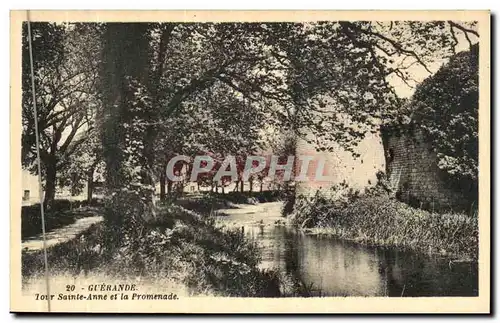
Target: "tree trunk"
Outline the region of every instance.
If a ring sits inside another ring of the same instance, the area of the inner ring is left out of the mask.
[[[167,180],[167,194],[170,195],[172,194],[173,186],[173,182],[171,180],[167,179],[166,182]]]
[[[176,190],[179,195],[183,194],[184,192],[184,183],[182,182],[176,182]]]
[[[54,199],[55,201],[56,181],[56,168],[55,161],[46,164],[46,178],[45,185],[44,204],[44,208],[49,210],[52,206]]]
[[[260,181],[260,192],[264,191],[263,190],[263,181]]]
[[[130,89],[128,78],[138,81],[142,85],[148,85],[149,67],[148,45],[149,26],[145,24],[121,23],[123,24],[108,24],[104,30],[102,52],[102,63],[100,67],[100,89],[103,100],[102,108],[98,115],[101,120],[101,137],[103,148],[103,155],[106,166],[106,193],[110,198],[106,199],[105,214],[110,242],[117,243],[122,239],[123,235],[120,229],[124,226],[133,225],[137,227],[150,213],[148,209],[131,212],[130,207],[139,207],[139,205],[131,200],[135,195],[121,190],[130,183],[129,170],[124,162],[128,153],[124,150],[127,140],[127,134],[133,134],[126,126],[132,124],[131,100],[136,100],[135,95]],[[147,182],[151,177],[150,161],[151,157],[150,147],[146,146],[144,151],[139,151],[132,153],[139,161],[130,167],[141,166],[144,170]],[[139,188],[136,192],[153,202],[153,196]],[[147,116],[137,115],[142,122],[148,122]],[[147,135],[153,135],[150,131]],[[149,206],[149,201],[145,202]]]
[[[249,191],[252,192],[253,190],[253,180],[250,180],[249,183]]]
[[[240,182],[240,192],[244,192],[244,182],[242,179]]]
[[[160,200],[163,201],[166,199],[166,165],[162,165],[160,175]]]
[[[146,127],[144,142],[144,155],[146,159],[147,166],[150,170],[154,170],[155,154],[154,147],[158,133],[157,128],[152,121],[156,121],[159,115],[159,107],[161,79],[163,74],[164,64],[164,59],[169,40],[175,25],[168,24],[166,29],[162,30],[160,38],[160,42],[158,52],[158,57],[155,75],[150,78],[147,73],[148,69],[148,62],[145,61],[142,66],[143,70],[138,73],[142,76],[143,85],[148,85],[152,98],[152,105],[148,112],[143,118],[148,122],[152,123]],[[165,190],[166,164],[162,166],[160,177],[160,200],[165,200]],[[153,187],[155,187],[154,179],[152,177],[152,171],[147,178],[146,176],[146,184],[149,184]],[[153,210],[153,213],[156,206],[154,200],[154,189],[153,191],[153,200],[148,202]],[[140,53],[139,57],[147,56],[147,47],[144,52]],[[172,184],[170,183],[170,193]]]
[[[90,204],[92,200],[93,192],[93,184],[94,168],[92,167],[89,171],[87,175],[87,202]]]
[[[78,186],[79,182],[79,178],[77,174],[75,173],[74,172],[71,176],[71,196],[76,196],[79,194],[79,190]]]
[[[221,191],[224,196],[225,192],[224,185],[221,185]]]
[[[234,192],[238,192],[239,185],[239,181],[238,179],[235,183],[235,188],[233,190]]]

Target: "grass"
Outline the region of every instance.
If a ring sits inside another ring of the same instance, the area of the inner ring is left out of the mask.
[[[318,193],[311,197],[302,196],[297,198],[291,217],[294,224],[314,234],[324,234],[369,245],[394,247],[441,255],[468,261],[477,261],[478,251],[478,221],[477,216],[458,213],[434,213],[415,208],[381,193],[358,196],[341,201],[332,201]]]
[[[261,256],[256,244],[247,240],[240,231],[220,228],[216,228],[213,217],[203,216],[176,205],[169,204],[161,207],[156,220],[134,234],[138,238],[130,239],[127,232],[123,232],[121,243],[111,248],[107,238],[109,229],[105,223],[95,224],[72,240],[53,247],[48,250],[48,257],[52,276],[91,277],[107,276],[120,277],[133,277],[148,281],[162,281],[184,287],[189,294],[202,295],[274,297],[280,295],[279,284],[275,271],[263,271],[257,268]],[[44,273],[42,252],[22,253],[22,270],[24,284],[36,279]]]

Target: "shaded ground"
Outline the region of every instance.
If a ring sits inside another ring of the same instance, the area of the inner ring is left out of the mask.
[[[206,193],[190,194],[177,198],[174,203],[188,209],[205,215],[209,215],[215,212],[219,213],[219,210],[224,209],[236,209],[245,208],[248,206],[257,205],[260,203],[267,203],[281,201],[283,198],[282,193],[278,191],[264,191],[262,192],[229,192],[224,194],[218,193]]]
[[[51,247],[61,243],[66,242],[74,238],[79,234],[88,229],[94,224],[101,222],[103,218],[101,215],[101,209],[97,207],[82,207],[82,208],[71,210],[71,217],[75,219],[74,222],[64,226],[51,229],[48,229],[46,233],[46,241],[47,247]],[[43,234],[39,234],[22,239],[22,250],[29,252],[37,251],[43,249]]]
[[[56,229],[52,231],[46,233],[46,243],[47,247],[51,247],[58,244],[69,241],[74,238],[79,234],[87,229],[93,224],[99,223],[103,220],[103,216],[92,216],[90,217],[80,218],[74,223],[61,228]],[[26,239],[22,241],[22,250],[31,252],[41,250],[43,249],[43,235],[42,234]]]
[[[45,208],[44,221],[45,230],[47,232],[73,224],[80,218],[95,215],[99,215],[101,205],[103,205],[101,200],[97,199],[93,199],[90,201],[72,201],[65,199],[60,200],[55,200],[49,209]],[[42,235],[41,206],[39,203],[34,205],[23,206],[21,209],[21,237],[23,240]]]

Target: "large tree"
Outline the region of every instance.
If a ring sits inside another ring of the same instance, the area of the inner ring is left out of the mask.
[[[65,187],[69,187],[72,195],[80,195],[86,186],[86,191],[87,201],[90,203],[93,197],[94,189],[94,180],[97,176],[101,181],[104,174],[105,174],[103,165],[102,152],[102,144],[98,135],[98,129],[92,126],[93,129],[79,134],[72,144],[77,146],[69,148],[75,151],[66,158],[64,163],[61,164],[58,176],[58,183],[61,188]],[[80,144],[81,140],[85,143]],[[81,138],[83,136],[86,138]]]
[[[104,107],[102,116],[104,156],[107,166],[107,183],[111,194],[124,188],[141,197],[147,207],[138,217],[154,214],[153,192],[158,159],[185,149],[190,137],[217,136],[224,125],[205,128],[206,120],[225,120],[237,128],[246,126],[246,119],[225,117],[220,119],[221,112],[241,116],[248,109],[262,113],[262,117],[272,121],[274,127],[291,131],[298,136],[304,135],[306,129],[316,134],[318,146],[326,146],[333,140],[350,150],[368,131],[376,130],[377,120],[386,116],[399,105],[399,100],[388,79],[395,76],[407,83],[413,82],[408,69],[415,64],[430,72],[429,64],[454,52],[458,33],[475,38],[474,23],[460,24],[453,22],[338,22],[290,23],[120,24],[107,24],[103,39],[103,62],[101,71]],[[189,113],[189,101],[201,105],[204,97],[208,100],[219,100],[221,104],[211,104],[201,125],[196,123],[198,115]],[[159,134],[170,136],[159,149],[155,148]],[[215,153],[236,152],[228,144]],[[235,94],[241,95],[246,100],[234,101]],[[223,141],[213,141],[215,145],[229,142]],[[183,129],[180,135],[172,129]],[[236,146],[242,145],[243,140],[237,140]],[[229,108],[236,104],[241,108]]]
[[[33,64],[34,72],[35,93],[38,117],[38,125],[40,140],[40,158],[45,190],[44,204],[50,206],[55,197],[57,174],[68,162],[70,157],[85,140],[86,136],[77,136],[81,132],[89,130],[89,122],[98,104],[94,95],[97,73],[95,55],[99,50],[96,40],[97,30],[89,25],[79,24],[62,25],[58,24],[36,22],[31,24]],[[30,60],[27,24],[23,24],[23,46],[22,79],[23,86],[22,105],[23,128],[22,141],[23,165],[33,172],[37,173],[36,160],[36,146],[32,94]]]
[[[249,51],[242,45],[251,35],[242,33],[245,29],[243,24],[235,29],[221,27],[216,24],[107,24],[103,37],[102,82],[104,107],[102,117],[103,121],[102,126],[104,155],[107,165],[107,182],[110,194],[124,186],[137,191],[146,202],[148,211],[142,212],[141,216],[148,216],[154,213],[154,195],[155,151],[156,141],[161,130],[176,120],[183,102],[214,85],[229,70],[245,71],[250,62],[257,62],[259,58],[256,50]],[[163,155],[170,153],[176,149],[163,149]]]

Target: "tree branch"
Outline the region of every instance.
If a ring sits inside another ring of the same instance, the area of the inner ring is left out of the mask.
[[[63,154],[65,153],[72,141],[76,134],[78,130],[81,126],[80,124],[83,120],[83,116],[78,116],[77,118],[72,125],[72,128],[70,133],[66,138],[66,139],[59,149],[59,152]]]
[[[467,28],[450,20],[448,22],[451,26],[455,27],[460,30],[466,34],[470,33],[474,35],[479,38],[479,33],[474,30]]]
[[[401,44],[394,40],[389,38],[386,36],[374,31],[361,28],[352,23],[348,22],[342,22],[341,24],[359,32],[372,36],[376,37],[388,43],[397,50],[402,53],[409,55],[413,57],[418,61],[420,65],[424,67],[428,73],[432,74],[432,72],[415,51],[403,48]]]

